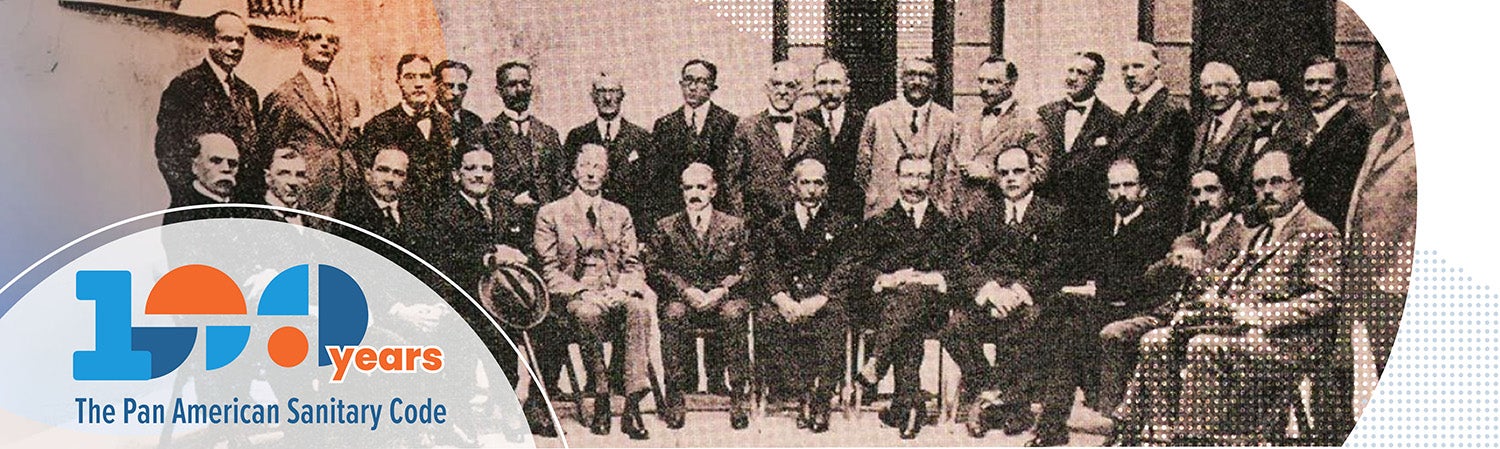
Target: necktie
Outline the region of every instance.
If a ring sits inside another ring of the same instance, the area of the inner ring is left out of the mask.
[[[702,119],[698,110],[690,110],[692,119],[692,124],[695,134],[702,134]]]
[[[598,225],[598,217],[592,204],[591,204],[588,209],[586,213],[586,218],[588,222],[591,229],[597,229]]]
[[[529,116],[520,118],[513,121],[515,128],[516,135],[520,137],[524,138],[528,137],[528,124],[530,120]]]
[[[997,106],[993,107],[986,107],[981,115],[988,117],[997,117],[1003,114],[1004,111],[1002,107]]]
[[[839,124],[835,123],[833,112],[824,110],[825,119],[825,123],[830,131],[830,138],[836,138],[839,134]]]
[[[607,142],[612,142],[613,140],[612,123],[607,121],[606,120],[604,130],[604,140]]]
[[[1017,203],[1008,203],[1007,206],[1006,220],[1006,224],[1010,225],[1014,225],[1018,224],[1019,220],[1019,211]]]
[[[1209,235],[1211,230],[1211,226],[1209,222],[1203,221],[1200,226],[1200,233],[1203,239],[1207,239]]]
[[[707,230],[704,222],[704,218],[701,214],[694,217],[693,226],[696,236],[700,239],[704,238]]]
[[[773,124],[789,124],[793,123],[794,118],[789,115],[770,115],[769,118]]]
[[[918,222],[915,207],[911,206],[907,206],[905,209],[910,220],[914,228],[920,229],[920,223]]]
[[[399,215],[397,213],[391,205],[387,205],[382,208],[382,212],[383,210],[386,219],[390,221],[391,224],[395,225],[399,225],[400,223]]]
[[[1115,216],[1115,225],[1111,236],[1117,236],[1122,228],[1125,224],[1123,216],[1122,216],[1117,213]]]
[[[1125,114],[1125,117],[1130,117],[1135,115],[1139,110],[1140,106],[1140,102],[1138,98],[1133,98]]]
[[[1257,129],[1254,135],[1255,139],[1268,139],[1272,138],[1273,134],[1274,127],[1270,126],[1262,127]]]
[[[1064,111],[1065,113],[1069,111],[1075,112],[1081,115],[1087,111],[1087,105],[1078,103],[1068,102],[1064,103],[1066,109]]]
[[[1274,232],[1273,225],[1267,222],[1257,234],[1253,241],[1252,250],[1259,250],[1270,243],[1272,236]]]
[[[918,121],[919,117],[919,110],[914,109],[912,115],[912,119],[910,124],[910,128],[911,134],[917,134],[919,131]]]
[[[1217,143],[1221,140],[1219,136],[1219,130],[1222,125],[1222,120],[1217,117],[1213,117],[1206,139],[1207,142]]]
[[[343,119],[340,102],[334,82],[331,76],[325,75],[323,79],[325,90],[325,98],[328,108],[337,124],[342,127],[343,123]]]
[[[484,216],[486,221],[493,221],[493,217],[492,212],[486,201],[484,199],[480,199],[476,201],[476,205],[479,210]]]

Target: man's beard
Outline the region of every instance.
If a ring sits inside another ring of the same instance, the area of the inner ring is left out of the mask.
[[[1121,197],[1113,202],[1116,213],[1122,216],[1128,215],[1134,212],[1142,203],[1141,201],[1131,200]]]

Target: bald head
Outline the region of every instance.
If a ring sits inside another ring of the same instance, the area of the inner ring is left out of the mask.
[[[769,103],[772,109],[778,113],[787,114],[791,113],[801,89],[800,74],[800,68],[789,61],[782,61],[773,65],[770,72],[765,86]]]

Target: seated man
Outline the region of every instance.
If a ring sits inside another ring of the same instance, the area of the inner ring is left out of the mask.
[[[292,148],[281,148],[273,150],[271,159],[264,175],[265,192],[252,199],[251,204],[266,205],[300,210],[302,191],[309,181],[305,159]],[[277,210],[256,208],[246,210],[246,217],[284,222],[300,226],[304,225],[304,214]]]
[[[1171,444],[1253,445],[1278,442],[1273,436],[1285,431],[1285,395],[1295,388],[1296,373],[1307,369],[1307,358],[1331,341],[1333,326],[1317,322],[1333,313],[1337,266],[1341,241],[1336,227],[1305,205],[1301,199],[1302,179],[1286,152],[1272,151],[1259,155],[1251,170],[1258,210],[1268,219],[1266,224],[1251,230],[1242,252],[1199,282],[1201,294],[1175,312],[1169,328],[1148,334],[1143,340],[1143,354],[1155,354],[1186,340],[1180,395],[1174,406],[1179,409]],[[1143,390],[1155,387],[1143,378]],[[1155,402],[1139,402],[1138,407]]]
[[[389,145],[358,154],[362,168],[364,186],[338,198],[333,217],[383,238],[397,245],[410,248],[419,233],[418,229],[422,212],[413,201],[404,201],[408,177],[409,159],[405,151],[393,145]],[[408,260],[396,250],[378,239],[359,231],[340,226],[335,233],[343,237],[395,260]],[[416,273],[423,270],[419,267],[408,267],[410,272]]]
[[[749,387],[747,325],[748,302],[737,289],[749,265],[749,248],[742,219],[714,210],[713,203],[718,187],[713,169],[706,164],[692,163],[680,174],[685,210],[659,220],[650,248],[653,256],[650,270],[653,280],[665,296],[665,309],[661,320],[663,361],[667,377],[663,416],[669,428],[678,429],[684,425],[685,414],[681,388],[688,383],[688,364],[692,363],[693,340],[686,332],[692,328],[710,327],[719,330],[725,346],[731,398],[731,425],[736,431],[748,427],[748,403]]]
[[[963,276],[957,282],[955,296],[967,299],[956,306],[942,337],[943,343],[962,372],[963,388],[960,411],[971,436],[979,439],[987,432],[990,406],[998,406],[996,417],[1003,418],[1006,435],[1017,435],[1031,426],[1030,399],[1024,388],[1029,362],[1021,356],[1021,348],[1031,345],[1028,332],[1037,314],[1032,294],[1044,301],[1055,295],[1062,286],[1055,270],[1067,242],[1064,207],[1032,194],[1039,162],[1024,146],[1013,146],[1000,152],[993,162],[994,174],[1004,199],[997,204],[980,206],[971,216],[972,236]],[[990,365],[982,352],[985,342],[996,345],[995,366]]]
[[[856,225],[854,219],[838,212],[844,208],[828,205],[825,200],[828,189],[826,168],[819,160],[808,158],[799,162],[793,167],[790,189],[796,198],[776,220],[765,224],[756,252],[757,277],[764,286],[760,298],[764,303],[757,316],[758,348],[765,348],[761,372],[765,381],[773,387],[789,388],[800,400],[798,427],[821,433],[828,430],[831,401],[841,379],[841,364],[831,356],[842,352],[846,319],[839,292],[843,290],[835,274],[841,256]]]
[[[240,164],[239,151],[233,140],[223,134],[209,133],[189,138],[184,146],[194,155],[189,163],[192,177],[190,185],[183,194],[174,196],[170,204],[171,208],[228,203],[233,199]],[[232,217],[237,211],[231,208],[203,208],[167,213],[163,219],[163,225],[194,220]]]
[[[1135,368],[1119,407],[1105,412],[1115,419],[1114,442],[1130,446],[1138,442],[1144,429],[1168,429],[1176,410],[1176,395],[1181,378],[1175,374],[1181,369],[1180,344],[1175,348],[1166,344],[1172,328],[1164,327],[1183,303],[1182,298],[1194,299],[1199,291],[1193,288],[1200,277],[1208,271],[1222,267],[1242,249],[1247,232],[1237,207],[1230,177],[1220,177],[1220,168],[1209,166],[1197,171],[1191,176],[1188,197],[1190,208],[1189,231],[1176,239],[1166,257],[1150,266],[1146,271],[1145,282],[1170,288],[1172,298],[1151,313],[1109,324],[1102,333],[1105,357],[1113,359],[1120,369]],[[1148,436],[1155,442],[1170,441],[1170,437],[1155,433]],[[1139,353],[1140,363],[1134,362]]]
[[[607,319],[610,314],[624,314],[626,404],[622,418],[621,430],[632,439],[648,439],[649,435],[641,419],[639,402],[649,390],[648,366],[652,316],[656,313],[657,295],[647,284],[633,221],[628,209],[600,196],[608,170],[608,155],[605,147],[589,144],[580,149],[572,174],[577,185],[571,194],[545,205],[538,211],[534,235],[535,250],[542,263],[542,275],[556,306],[564,308],[577,322],[582,340],[580,347],[592,378],[603,379],[605,370],[601,346],[608,336]],[[594,417],[590,426],[592,434],[609,434],[611,414],[608,382],[595,382]],[[547,370],[549,376],[557,371]]]
[[[877,368],[883,360],[889,360],[895,379],[896,399],[882,415],[887,424],[900,428],[901,439],[914,439],[924,423],[926,395],[921,391],[919,370],[923,351],[924,336],[942,326],[948,307],[948,278],[961,263],[963,251],[963,235],[958,223],[951,219],[932,202],[928,193],[933,181],[934,168],[931,160],[903,156],[895,163],[900,196],[892,206],[866,221],[855,247],[855,254],[851,259],[861,285],[869,285],[875,297],[883,306],[870,346],[870,357],[859,374],[868,389],[879,381]]]

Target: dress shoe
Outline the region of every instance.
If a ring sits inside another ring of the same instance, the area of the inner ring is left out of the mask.
[[[920,406],[909,409],[904,415],[900,433],[900,439],[907,440],[915,439],[920,431],[926,418],[925,407]]]
[[[879,411],[878,416],[880,420],[885,426],[895,428],[901,428],[906,414],[906,408],[894,405]]]
[[[659,414],[668,429],[680,429],[684,427],[685,423],[685,413],[684,406],[679,400],[675,402],[668,401],[670,405],[663,408]]]
[[[747,409],[743,407],[736,400],[736,404],[731,407],[730,414],[730,419],[731,427],[735,430],[742,430],[748,428],[749,424],[749,418]]]
[[[621,417],[621,429],[631,440],[645,440],[649,439],[649,433],[644,424],[639,407],[639,403],[645,393],[636,393],[627,398],[627,403]]]
[[[814,433],[822,433],[829,431],[829,424],[831,407],[827,400],[823,400],[814,404],[809,425],[810,430]]]
[[[1069,437],[1065,432],[1055,433],[1047,432],[1049,433],[1039,433],[1025,444],[1026,447],[1047,447],[1064,446],[1069,443]]]
[[[1003,414],[1004,421],[1002,429],[1005,435],[1012,436],[1018,435],[1030,429],[1033,425],[1035,420],[1027,404],[1019,404],[1014,406],[1009,406]]]
[[[596,435],[608,435],[611,430],[611,422],[612,416],[610,398],[608,394],[604,394],[596,397],[594,404],[594,410],[592,419],[590,423],[590,432]]]

